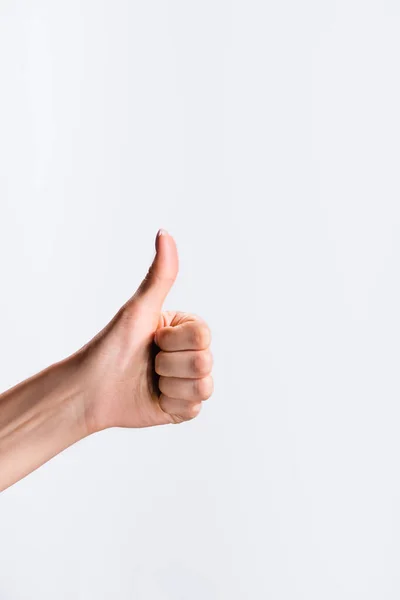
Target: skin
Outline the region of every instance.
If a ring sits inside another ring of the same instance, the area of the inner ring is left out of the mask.
[[[146,276],[135,293],[99,333],[77,352],[8,390],[0,396],[0,492],[16,482],[80,439],[109,427],[126,427],[135,428],[182,423],[198,416],[202,405],[213,393],[211,334],[207,323],[199,316],[184,312],[162,311],[162,306],[178,274],[179,263],[175,240],[166,232],[160,229],[156,238],[156,254]]]

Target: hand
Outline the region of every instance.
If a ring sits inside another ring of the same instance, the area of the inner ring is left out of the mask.
[[[162,305],[177,276],[178,270],[178,257],[176,245],[172,236],[161,230],[156,239],[156,256],[146,276],[133,296],[119,311],[107,326],[75,355],[78,359],[80,379],[83,390],[87,428],[90,433],[109,427],[142,427],[183,422],[198,415],[203,401],[209,398],[213,391],[213,380],[211,374],[213,359],[209,348],[211,340],[210,330],[204,320],[195,315],[182,312],[162,311]]]

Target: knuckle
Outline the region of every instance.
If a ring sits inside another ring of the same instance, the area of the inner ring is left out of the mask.
[[[211,396],[213,388],[212,377],[206,377],[196,380],[195,385],[195,393],[198,398],[202,400],[206,400]]]
[[[202,407],[201,403],[195,403],[197,404],[193,404],[187,409],[186,416],[187,420],[191,420],[197,417],[200,412]]]
[[[207,348],[210,342],[210,333],[209,329],[206,324],[200,323],[196,323],[195,327],[193,327],[192,332],[192,339],[195,347],[200,348]]]
[[[211,366],[212,362],[209,353],[205,352],[199,352],[194,354],[192,361],[192,364],[194,373],[201,377],[208,375],[211,370]]]

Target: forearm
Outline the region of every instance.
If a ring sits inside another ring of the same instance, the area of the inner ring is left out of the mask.
[[[73,356],[51,366],[0,395],[0,492],[31,472],[69,446],[88,435],[85,414],[85,397],[81,379],[78,375],[77,363],[78,359]]]

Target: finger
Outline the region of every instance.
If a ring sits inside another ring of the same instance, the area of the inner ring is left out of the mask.
[[[136,291],[130,302],[134,306],[142,304],[150,308],[155,311],[161,311],[164,302],[178,274],[179,265],[179,261],[176,243],[173,237],[164,230],[160,229],[157,234],[155,243],[156,249],[156,253],[152,263],[145,277]]]
[[[201,401],[206,400],[213,394],[213,379],[210,375],[204,378],[192,379],[185,379],[181,378],[160,376],[158,383],[161,393],[170,397],[179,398],[192,401]]]
[[[195,402],[171,397],[161,394],[159,402],[162,410],[171,416],[173,423],[181,423],[195,418],[201,410],[202,402]]]
[[[205,377],[211,373],[213,362],[212,352],[208,349],[206,350],[193,351],[191,350],[171,352],[161,351],[155,356],[155,369],[156,373],[163,376],[183,378],[200,378]]]
[[[160,328],[156,332],[154,340],[157,345],[164,351],[200,350],[207,349],[211,342],[211,333],[207,324],[204,321],[200,320],[188,321],[179,325]]]

